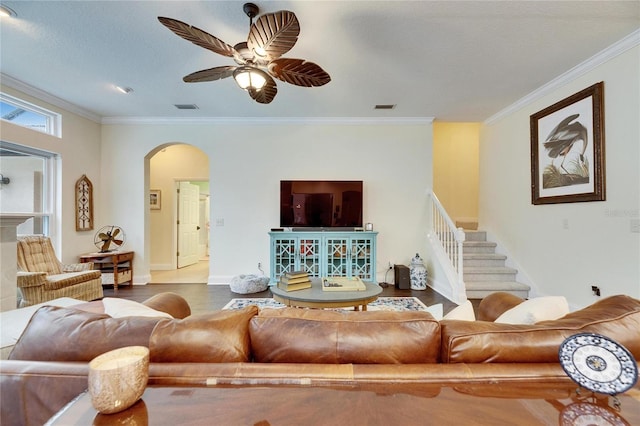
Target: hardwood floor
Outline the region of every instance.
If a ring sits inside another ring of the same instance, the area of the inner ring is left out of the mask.
[[[179,294],[187,300],[194,314],[202,313],[222,309],[232,298],[269,298],[273,296],[269,290],[263,292],[245,295],[233,293],[227,285],[209,285],[202,283],[152,283],[145,285],[123,286],[114,291],[112,287],[104,289],[104,297],[118,297],[141,302],[160,292],[173,292]],[[406,290],[398,290],[393,286],[389,286],[383,289],[381,296],[401,297],[416,297],[428,306],[439,303],[443,303],[443,312],[447,313],[457,305],[430,289],[422,291]]]
[[[231,299],[247,297],[272,297],[270,290],[258,293],[248,294],[239,294],[232,292],[228,285],[218,285],[175,283],[164,284],[155,283],[151,284],[118,287],[118,292],[114,291],[112,286],[104,289],[104,297],[117,297],[142,302],[156,294],[167,291],[179,294],[187,300],[193,314],[197,314],[222,309]],[[392,286],[382,289],[382,296],[410,296],[419,298],[425,305],[430,306],[442,302],[444,314],[456,307],[454,303],[430,289],[421,291],[413,290],[399,290]]]
[[[198,314],[221,309],[233,298],[271,298],[272,294],[269,290],[259,293],[243,295],[232,292],[228,285],[206,285],[209,269],[209,261],[205,259],[191,266],[169,271],[151,271],[151,283],[145,285],[123,286],[114,291],[112,285],[104,288],[104,297],[118,297],[141,302],[160,292],[173,292],[179,294],[187,300],[194,314]],[[396,289],[392,284],[384,288],[381,296],[394,297],[418,297],[426,306],[442,303],[445,315],[457,305],[431,289],[421,291]]]
[[[203,259],[193,265],[173,270],[151,270],[151,283],[205,283],[208,281],[209,271],[209,259]]]

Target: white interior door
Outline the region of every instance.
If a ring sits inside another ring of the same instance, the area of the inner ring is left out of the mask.
[[[208,256],[209,242],[209,229],[208,225],[209,211],[209,196],[205,194],[200,194],[199,207],[199,244],[198,255],[200,260]]]
[[[178,193],[178,242],[177,267],[180,268],[197,263],[198,259],[199,200],[199,187],[188,182],[179,182]]]

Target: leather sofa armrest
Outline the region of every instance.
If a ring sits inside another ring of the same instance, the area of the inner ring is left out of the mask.
[[[91,270],[93,269],[93,262],[88,262],[86,263],[61,264],[62,270],[64,272],[77,272]]]
[[[17,271],[17,286],[21,288],[34,287],[45,285],[47,273],[43,272],[31,272]]]
[[[495,292],[482,299],[478,307],[477,320],[480,321],[486,321],[493,322],[501,315],[508,310],[522,303],[525,299],[519,297],[506,292]]]
[[[187,301],[181,296],[175,293],[167,292],[159,293],[144,301],[142,304],[152,309],[170,314],[175,319],[183,319],[191,315],[191,310]],[[104,305],[102,300],[97,300],[72,306],[71,308],[88,312],[97,313],[105,313]]]
[[[181,296],[175,293],[169,292],[164,292],[155,295],[141,303],[143,303],[147,307],[170,314],[174,319],[183,319],[191,315],[191,310],[187,301]]]

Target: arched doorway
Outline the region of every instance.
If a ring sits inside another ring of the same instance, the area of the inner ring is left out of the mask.
[[[181,143],[162,145],[149,158],[149,186],[150,206],[147,225],[149,240],[148,247],[150,258],[151,283],[206,283],[209,275],[209,262],[208,258],[209,236],[208,228],[210,195],[209,190],[209,158],[200,148]]]

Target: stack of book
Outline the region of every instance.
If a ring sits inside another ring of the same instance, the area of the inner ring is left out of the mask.
[[[291,271],[293,272],[288,272],[282,275],[278,283],[278,287],[283,290],[288,291],[292,291],[305,289],[311,287],[311,281],[307,272],[301,271]]]
[[[322,278],[322,291],[366,291],[366,286],[359,277],[329,277],[327,278]]]

